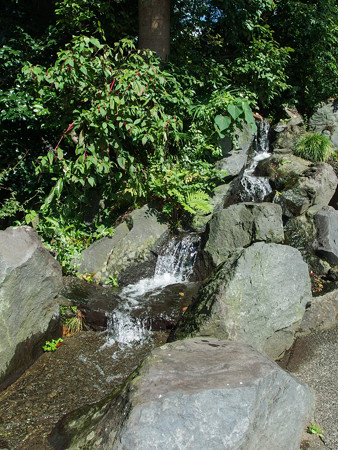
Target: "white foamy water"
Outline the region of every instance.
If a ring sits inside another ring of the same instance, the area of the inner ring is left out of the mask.
[[[265,118],[260,124],[258,131],[256,142],[256,149],[249,167],[244,171],[241,183],[243,189],[240,195],[241,200],[244,201],[261,202],[272,190],[268,178],[256,176],[255,173],[256,168],[259,162],[270,157],[269,148],[269,142],[268,137],[269,125]]]
[[[145,302],[147,298],[156,296],[161,290],[167,286],[188,281],[192,274],[194,265],[197,255],[197,250],[199,239],[190,235],[179,239],[173,238],[169,243],[164,254],[158,256],[154,277],[141,279],[137,283],[129,285],[123,288],[119,296],[123,299],[123,308],[121,307],[112,313],[106,313],[107,319],[106,342],[102,348],[118,343],[120,347],[129,347],[139,342],[143,342],[150,337],[149,324],[146,325],[142,319],[131,318],[130,312],[138,305]]]
[[[100,349],[118,344],[121,347],[130,347],[136,343],[145,341],[150,335],[150,331],[145,326],[141,319],[132,319],[127,311],[116,311],[112,313],[106,313],[108,320],[106,334],[106,341]]]
[[[129,285],[124,287],[120,295],[123,298],[127,299],[130,303],[134,305],[138,304],[138,299],[142,299],[142,295],[143,296],[151,291],[154,295],[165,286],[179,282],[177,278],[173,274],[166,273],[159,275],[155,274],[153,278],[146,278],[141,280],[134,284]]]
[[[122,289],[120,296],[125,299],[133,305],[142,300],[142,297],[150,292],[155,296],[160,290],[169,285],[188,281],[193,271],[193,267],[196,259],[197,253],[198,240],[190,238],[192,236],[186,236],[180,240],[172,239],[169,243],[164,255],[159,255],[156,264],[154,276],[150,278],[141,279],[137,283],[129,285]]]

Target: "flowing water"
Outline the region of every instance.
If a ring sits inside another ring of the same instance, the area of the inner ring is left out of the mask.
[[[151,339],[151,332],[153,316],[152,311],[158,309],[153,305],[157,302],[162,310],[166,307],[160,301],[162,292],[169,286],[177,286],[189,285],[192,276],[197,254],[200,238],[193,235],[187,235],[182,238],[174,238],[170,240],[164,254],[158,256],[154,274],[152,278],[144,278],[133,284],[127,286],[123,288],[119,295],[123,301],[120,303],[119,307],[112,312],[106,313],[108,319],[107,323],[106,340],[105,346],[117,343],[121,346],[129,346],[134,342],[141,342]],[[166,302],[171,310],[174,306],[166,296]]]
[[[102,332],[86,331],[64,339],[63,344],[55,352],[43,354],[19,379],[0,394],[0,448],[12,449],[50,449],[47,438],[56,423],[65,414],[86,404],[98,401],[122,383],[141,362],[154,346],[162,345],[167,340],[166,324],[176,322],[183,313],[182,309],[189,304],[197,289],[197,284],[189,281],[193,276],[193,272],[199,240],[195,235],[191,235],[178,239],[171,239],[163,255],[159,256],[153,277],[144,279],[132,285],[127,286],[118,293],[112,288],[103,288],[83,283],[81,292],[86,302],[93,296],[99,306],[106,305],[114,309],[107,312],[107,329]],[[155,331],[156,326],[164,331]]]
[[[0,394],[0,448],[17,449],[50,448],[46,438],[53,428],[55,423],[65,414],[85,404],[98,401],[122,383],[151,350],[154,346],[163,344],[166,340],[169,331],[182,315],[185,308],[192,302],[199,283],[191,281],[195,278],[194,267],[200,242],[198,236],[191,234],[171,239],[163,253],[158,256],[156,266],[152,277],[144,278],[119,290],[82,283],[77,293],[70,289],[69,301],[77,299],[79,308],[85,312],[92,311],[97,315],[102,314],[99,329],[105,328],[102,332],[86,331],[65,339],[63,344],[55,353],[44,353],[19,379]],[[245,171],[242,181],[242,201],[262,201],[271,190],[266,178],[255,176],[255,170],[259,161],[269,156],[268,135],[268,125],[265,120],[260,127],[250,164]]]
[[[253,145],[253,154],[248,167],[245,170],[241,182],[241,188],[240,197],[241,201],[254,202],[262,202],[267,195],[272,192],[272,190],[268,178],[255,175],[255,173],[258,163],[270,156],[269,149],[269,140],[268,136],[269,130],[269,122],[265,119],[259,122],[257,135]]]

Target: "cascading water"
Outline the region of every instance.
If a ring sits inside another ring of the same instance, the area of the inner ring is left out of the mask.
[[[142,301],[142,297],[145,293],[152,292],[155,296],[157,291],[169,285],[188,281],[192,273],[197,254],[197,250],[200,239],[190,235],[191,236],[184,236],[182,240],[173,238],[169,243],[164,254],[158,256],[155,272],[153,278],[145,278],[134,284],[128,286],[123,289],[120,295],[125,299],[135,304],[135,302]]]
[[[163,255],[159,255],[157,261],[153,277],[141,279],[137,283],[129,285],[123,288],[120,294],[122,300],[121,305],[118,309],[111,313],[106,313],[107,316],[106,345],[112,345],[116,343],[123,347],[133,345],[139,342],[143,342],[150,337],[149,324],[149,317],[143,319],[132,317],[132,313],[140,307],[147,307],[147,302],[159,295],[164,288],[168,286],[183,283],[188,283],[192,275],[194,266],[196,259],[200,238],[193,235],[189,235],[182,238],[183,239],[175,238],[171,239]]]
[[[269,138],[268,140],[269,125],[268,121],[265,119],[259,122],[258,130],[254,145],[254,151],[253,156],[248,168],[244,172],[241,182],[241,190],[240,197],[241,201],[260,202],[272,191],[268,178],[256,176],[255,173],[256,168],[259,162],[269,157],[270,156],[269,149]]]
[[[101,349],[118,343],[121,348],[131,347],[134,344],[143,342],[150,337],[150,331],[145,326],[145,325],[141,319],[132,320],[128,310],[124,310],[120,309],[112,313],[106,313],[107,319],[106,342],[101,348]]]

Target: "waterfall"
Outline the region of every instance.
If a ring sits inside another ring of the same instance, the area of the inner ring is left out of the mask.
[[[165,274],[170,274],[176,282],[188,281],[190,276],[192,275],[194,265],[196,260],[198,247],[200,238],[198,237],[197,239],[190,235],[188,235],[179,240],[172,239],[169,243],[165,253],[163,256],[159,255],[156,266],[154,278],[159,277]]]
[[[135,305],[138,301],[142,301],[142,296],[149,292],[153,292],[153,295],[164,287],[169,285],[188,281],[192,273],[197,254],[198,247],[200,238],[192,235],[188,235],[181,238],[172,238],[168,244],[164,254],[158,256],[154,276],[151,278],[142,279],[136,283],[125,287],[121,292],[120,296]]]
[[[140,305],[144,306],[147,299],[155,297],[167,286],[179,283],[187,283],[191,277],[196,259],[200,238],[195,235],[190,234],[180,238],[172,238],[169,242],[163,255],[159,255],[157,261],[153,277],[141,279],[137,283],[129,285],[123,288],[120,294],[122,300],[120,308],[112,313],[106,313],[107,319],[106,342],[105,346],[117,343],[121,346],[128,347],[136,343],[146,340],[150,334],[148,317],[144,321],[140,318],[135,319],[131,317],[131,313]]]
[[[150,332],[141,319],[133,320],[127,310],[118,310],[111,313],[106,312],[107,320],[106,343],[100,348],[102,349],[108,346],[113,346],[116,342],[122,348],[130,347],[136,344],[142,343],[150,337]]]
[[[258,131],[253,147],[253,155],[248,167],[245,170],[241,182],[241,190],[240,197],[241,201],[260,202],[272,191],[268,178],[256,176],[255,173],[256,168],[259,162],[269,157],[270,156],[269,149],[269,138],[268,140],[269,125],[268,121],[265,119],[259,123]]]

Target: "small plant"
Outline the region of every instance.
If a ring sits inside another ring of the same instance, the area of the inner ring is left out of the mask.
[[[94,282],[94,279],[95,273],[86,273],[82,274],[77,274],[77,277],[85,281],[90,282]]]
[[[112,275],[110,275],[108,280],[103,282],[104,285],[111,285],[115,287],[119,287],[118,281],[116,277]]]
[[[70,318],[67,322],[66,327],[69,334],[72,334],[77,333],[83,330],[86,326],[84,322],[84,319],[82,314],[81,311],[79,311],[77,316]]]
[[[319,426],[315,424],[311,424],[308,428],[308,430],[307,430],[309,434],[314,434],[321,438],[323,438],[322,430]]]
[[[75,306],[61,306],[60,309],[62,318],[62,322],[65,329],[65,335],[77,333],[87,328],[84,320],[84,316],[82,312]]]
[[[294,154],[308,160],[315,162],[326,162],[330,157],[334,153],[332,144],[329,138],[321,134],[309,134],[298,141],[294,150]]]
[[[46,352],[50,352],[54,351],[60,346],[63,341],[63,339],[61,338],[56,339],[58,340],[46,341],[46,342],[44,346],[42,347],[45,353]]]

